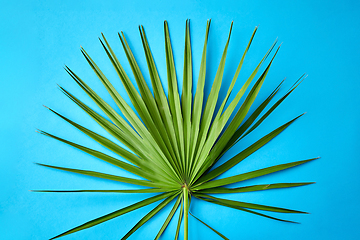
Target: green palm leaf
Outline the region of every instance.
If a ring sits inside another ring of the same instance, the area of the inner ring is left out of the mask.
[[[291,221],[283,219],[277,218],[261,213],[251,210],[235,205],[234,205],[220,201],[218,201],[210,199],[204,198],[202,200],[219,205],[227,207],[236,209],[242,211],[250,213],[267,218],[283,222],[294,223],[299,223],[297,222]]]
[[[294,187],[303,186],[311,184],[314,184],[314,182],[307,182],[303,183],[285,183],[267,184],[248,186],[244,187],[232,188],[218,187],[197,191],[200,193],[208,193],[212,194],[217,193],[239,193],[244,192],[261,191],[273,189],[286,188]]]
[[[221,237],[226,240],[230,240],[224,236],[224,235],[217,231],[201,220],[195,216],[190,212],[188,213],[200,222],[209,228]]]
[[[159,239],[159,238],[163,233],[167,227],[174,215],[180,204],[182,199],[182,195],[179,195],[179,196],[173,207],[165,221],[158,233],[156,237],[155,236],[155,240]]]
[[[81,193],[79,192],[86,193],[91,193],[89,192],[98,193],[155,193],[171,191],[173,190],[168,190],[157,188],[149,188],[147,189],[139,189],[121,190],[30,190],[33,192],[43,192],[62,193]]]
[[[235,166],[276,137],[292,124],[303,114],[286,123],[267,134],[245,149],[216,167],[216,164],[227,151],[262,124],[299,85],[305,79],[303,74],[288,91],[271,105],[271,103],[279,93],[284,82],[283,80],[258,106],[254,105],[280,47],[276,40],[260,60],[243,85],[235,94],[233,90],[259,28],[255,28],[241,57],[224,99],[218,97],[222,85],[233,22],[231,24],[229,33],[209,95],[204,97],[204,87],[206,82],[207,60],[207,50],[211,20],[207,21],[197,86],[193,90],[193,65],[190,26],[190,20],[186,20],[182,96],[180,97],[178,82],[168,22],[164,22],[165,49],[168,91],[166,96],[143,25],[139,27],[140,35],[151,82],[151,87],[147,83],[123,31],[118,35],[133,76],[128,76],[104,35],[99,40],[126,91],[131,103],[127,103],[84,48],[81,47],[81,53],[116,105],[116,110],[71,69],[65,65],[66,72],[99,108],[101,112],[95,111],[82,101],[59,85],[60,90],[106,131],[124,145],[117,143],[73,121],[52,109],[47,108],[52,112],[95,141],[114,153],[115,157],[87,147],[39,129],[39,133],[64,143],[108,163],[134,174],[137,178],[125,177],[94,171],[61,167],[45,164],[38,164],[49,168],[114,181],[142,186],[142,189],[86,190],[33,190],[33,192],[60,193],[156,193],[154,196],[85,223],[69,230],[53,238],[57,238],[89,228],[142,207],[162,200],[159,204],[144,216],[122,239],[126,239],[174,200],[173,206],[155,238],[160,238],[180,207],[175,239],[178,239],[182,218],[184,222],[184,240],[188,240],[188,218],[189,214],[219,235],[224,240],[226,237],[190,213],[192,196],[201,200],[284,222],[294,222],[273,217],[256,211],[267,211],[281,213],[306,213],[302,211],[238,201],[215,197],[208,194],[227,194],[288,188],[312,184],[312,182],[264,184],[231,188],[225,186],[280,171],[312,161],[317,158],[278,165],[232,176],[218,179],[219,176]],[[233,93],[235,98],[228,101]],[[219,109],[215,111],[218,103]]]
[[[139,228],[150,219],[163,208],[169,203],[176,197],[176,194],[173,194],[175,195],[169,197],[162,202],[147,214],[126,234],[122,239],[123,240],[127,239],[130,235],[131,235]]]
[[[283,164],[278,165],[246,173],[237,175],[230,177],[211,181],[194,188],[196,190],[210,188],[227,185],[254,178],[266,175],[272,173],[280,171],[306,163],[314,160],[319,158],[314,158],[312,159],[311,159]]]
[[[69,234],[77,232],[84,229],[92,227],[104,222],[120,216],[150,204],[158,201],[165,198],[176,195],[173,193],[164,193],[159,195],[158,195],[144,200],[124,208],[118,210],[103,216],[90,221],[83,224],[79,226],[69,230],[59,235],[52,238],[50,239],[55,239]]]
[[[180,228],[183,216],[184,206],[184,201],[182,201],[179,215],[177,227],[175,236],[175,240],[177,240],[179,236]]]
[[[283,131],[298,118],[302,115],[300,115],[300,116],[292,120],[271,132],[238,154],[226,162],[207,174],[201,179],[199,179],[200,185],[203,181],[204,182],[208,181],[216,177],[230,169],[250,155],[259,149]]]
[[[143,186],[150,187],[156,187],[157,185],[158,184],[149,181],[143,180],[134,179],[130,178],[113,175],[103,173],[94,171],[83,170],[54,166],[45,164],[37,163],[38,165],[46,167],[65,171],[93,177],[105,179],[115,181],[126,183]]]
[[[221,202],[225,204],[237,206],[242,208],[246,208],[259,210],[276,212],[285,213],[306,213],[306,212],[276,207],[269,206],[257,204],[243,202],[230,200],[213,197],[209,195],[205,194],[194,194],[194,196],[204,200],[207,199],[211,199],[216,201]]]

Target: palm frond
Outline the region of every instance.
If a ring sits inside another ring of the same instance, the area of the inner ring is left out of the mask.
[[[314,182],[264,184],[231,188],[226,186],[287,169],[315,160],[316,158],[282,164],[224,178],[218,177],[244,160],[272,140],[297,120],[302,114],[272,131],[217,167],[215,165],[227,151],[262,124],[299,85],[305,77],[301,76],[288,91],[273,104],[270,104],[279,93],[283,84],[284,80],[256,107],[254,104],[280,48],[275,41],[263,56],[240,89],[233,93],[239,75],[258,29],[255,28],[246,47],[224,98],[220,100],[219,95],[222,84],[233,25],[231,22],[229,33],[209,95],[204,97],[207,66],[207,49],[211,20],[207,21],[197,86],[193,90],[193,67],[190,20],[186,20],[185,29],[183,81],[182,93],[180,97],[177,76],[168,22],[164,21],[164,30],[168,96],[165,93],[143,25],[139,27],[140,35],[151,82],[151,87],[146,83],[145,78],[123,32],[117,33],[132,72],[132,78],[126,73],[105,36],[101,33],[100,43],[122,83],[131,102],[127,103],[98,66],[95,61],[85,49],[81,47],[81,53],[116,105],[116,110],[106,101],[69,67],[65,66],[66,72],[99,108],[101,113],[94,110],[64,88],[59,86],[60,90],[107,132],[124,145],[121,145],[69,119],[51,108],[49,110],[104,147],[116,154],[114,157],[96,150],[40,130],[38,132],[82,151],[101,160],[134,174],[136,178],[119,176],[95,171],[62,167],[38,163],[44,167],[130,184],[142,186],[142,189],[104,190],[33,190],[33,192],[60,193],[155,193],[156,195],[80,225],[54,237],[54,239],[89,228],[132,211],[161,200],[159,204],[144,216],[122,239],[126,239],[174,200],[173,206],[155,238],[160,238],[180,207],[175,239],[178,239],[182,218],[184,222],[184,240],[188,240],[188,218],[189,214],[219,235],[223,240],[228,238],[190,213],[191,198],[195,197],[201,200],[275,220],[295,223],[291,221],[273,217],[256,211],[267,211],[281,213],[306,213],[297,210],[238,201],[215,197],[208,194],[227,194],[288,188],[308,185]],[[231,94],[236,94],[233,99],[229,101]],[[219,109],[215,111],[218,103]]]

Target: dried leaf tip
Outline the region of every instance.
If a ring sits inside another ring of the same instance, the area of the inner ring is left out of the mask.
[[[305,115],[307,112],[305,112],[303,113],[297,117],[295,118],[297,119]]]

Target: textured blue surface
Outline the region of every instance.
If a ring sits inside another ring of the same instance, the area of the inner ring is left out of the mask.
[[[311,215],[272,214],[303,223],[299,225],[282,223],[234,210],[194,200],[190,209],[194,214],[231,239],[300,239],[359,239],[360,190],[359,131],[360,43],[360,5],[358,1],[186,1],[83,1],[79,4],[72,1],[2,1],[0,13],[1,92],[0,103],[2,116],[0,120],[1,143],[0,178],[0,239],[47,239],[84,222],[140,200],[149,195],[109,194],[54,194],[30,193],[29,189],[102,189],[131,188],[132,186],[94,179],[39,167],[32,162],[91,169],[128,176],[126,172],[114,168],[65,145],[35,133],[36,127],[99,150],[104,149],[42,107],[42,104],[52,107],[72,119],[101,133],[105,133],[57,89],[56,83],[60,84],[90,105],[95,106],[62,69],[63,64],[67,64],[101,94],[106,100],[110,99],[79,51],[79,45],[83,46],[120,90],[125,93],[97,39],[102,31],[111,43],[127,71],[131,72],[116,34],[122,30],[129,39],[144,72],[146,68],[137,26],[144,24],[161,77],[166,80],[163,32],[163,20],[168,20],[180,79],[182,75],[185,19],[190,18],[194,61],[194,76],[198,75],[199,64],[207,18],[213,18],[209,42],[207,93],[215,74],[231,21],[235,20],[225,72],[224,86],[228,86],[246,44],[255,26],[260,27],[235,89],[239,89],[249,72],[276,38],[284,43],[256,103],[264,99],[283,78],[287,77],[282,93],[305,71],[309,76],[293,94],[252,134],[225,156],[230,157],[268,132],[301,113],[309,112],[274,140],[230,171],[226,175],[252,170],[262,167],[320,156],[319,160],[293,169],[246,182],[252,184],[283,182],[316,181],[317,184],[305,187],[232,195],[233,199],[309,211]],[[70,239],[119,239],[146,213],[155,205],[152,205],[65,238]],[[135,233],[130,239],[152,239],[155,235],[171,208],[167,208]],[[190,217],[190,239],[220,239],[214,233]],[[172,221],[162,239],[173,239],[177,221]],[[221,97],[226,93],[222,88]]]

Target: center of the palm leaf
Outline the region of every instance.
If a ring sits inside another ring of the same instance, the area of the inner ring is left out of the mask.
[[[188,190],[189,191],[190,191],[189,187],[186,182],[182,185],[182,188],[184,188]]]

